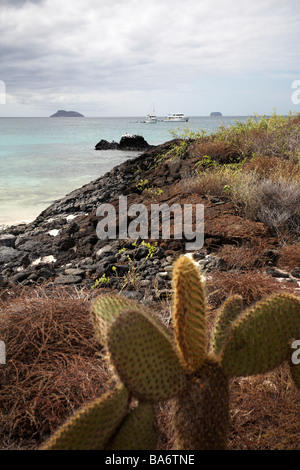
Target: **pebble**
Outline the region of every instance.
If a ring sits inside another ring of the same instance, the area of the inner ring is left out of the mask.
[[[12,234],[3,234],[5,235],[0,235],[0,246],[15,248],[15,244],[16,236]]]

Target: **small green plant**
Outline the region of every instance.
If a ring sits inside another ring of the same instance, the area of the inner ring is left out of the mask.
[[[187,141],[183,140],[180,141],[180,142],[173,145],[172,146],[169,151],[164,155],[169,156],[171,156],[171,160],[175,157],[180,157],[184,156],[188,148],[188,144]]]
[[[96,279],[96,280],[93,286],[92,285],[92,289],[96,289],[99,285],[103,285],[107,284],[110,280],[110,277],[106,276],[106,274],[103,274],[100,278]]]
[[[155,156],[153,162],[152,167],[151,165],[150,170],[154,170],[154,169],[158,168],[165,158],[166,152],[162,152],[164,153],[160,153]]]
[[[195,131],[190,128],[189,126],[185,126],[184,128],[178,127],[174,129],[170,129],[169,132],[174,139],[183,139],[187,141],[200,141],[204,140],[207,136],[208,135],[206,131],[202,129],[199,129]]]
[[[287,360],[294,383],[300,390],[300,366],[292,363],[292,340],[300,334],[300,299],[294,295],[281,294],[270,297],[243,311],[242,300],[238,295],[227,299],[219,311],[210,343],[207,332],[207,318],[204,288],[198,268],[190,258],[182,255],[175,263],[173,271],[174,305],[173,313],[174,335],[145,307],[120,296],[101,296],[93,304],[92,311],[94,324],[100,343],[105,346],[109,363],[114,368],[116,386],[111,392],[77,413],[59,429],[43,448],[48,450],[55,449],[148,449],[155,448],[156,435],[154,429],[155,417],[152,405],[171,399],[172,424],[175,440],[175,450],[209,450],[226,448],[229,423],[229,378],[261,374],[272,370]]]
[[[148,251],[147,255],[143,259],[138,265],[135,264],[135,260],[128,255],[127,256],[129,267],[128,273],[123,276],[124,281],[122,286],[121,291],[129,285],[133,286],[134,288],[138,288],[140,277],[140,272],[143,268],[146,262],[150,258],[152,258],[157,251],[157,242],[155,242],[153,246],[151,243],[147,243],[143,240],[140,245],[145,247]],[[131,246],[137,246],[137,242],[133,242]]]
[[[224,185],[224,189],[223,187],[224,191],[228,194],[226,195],[230,195],[232,190],[231,186],[229,185]]]
[[[218,162],[214,160],[208,155],[204,155],[201,160],[197,161],[195,165],[197,167],[202,167],[203,170],[212,169],[210,168],[216,169],[220,167],[221,166]]]
[[[148,253],[145,259],[146,261],[148,258],[152,258],[157,251],[157,242],[155,242],[153,246],[151,243],[147,243],[143,240],[141,244],[141,246],[143,246],[147,248],[148,249]]]
[[[149,182],[148,179],[142,180],[144,179],[140,179],[139,183],[136,186],[136,187],[139,191],[143,191],[147,186]]]
[[[150,199],[156,200],[157,197],[163,194],[163,190],[160,188],[156,188],[152,187],[145,190],[145,191],[148,196],[152,198]]]

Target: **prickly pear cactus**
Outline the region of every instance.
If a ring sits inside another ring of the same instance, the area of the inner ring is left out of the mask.
[[[175,336],[181,361],[187,369],[195,370],[203,364],[205,358],[207,345],[205,305],[205,299],[203,286],[199,271],[195,267],[193,262],[186,257],[180,257],[175,265],[173,272],[174,306],[174,316]]]
[[[175,440],[174,445],[175,449],[190,450],[200,449],[203,450],[217,450],[226,448],[226,442],[229,420],[229,399],[228,380],[221,368],[219,364],[212,360],[206,359],[196,373],[194,373],[190,379],[189,387],[172,401],[172,419],[175,432]]]
[[[114,390],[107,393],[100,398],[85,406],[67,421],[51,439],[46,444],[42,450],[91,450],[104,449],[106,445],[112,437],[117,427],[126,415],[128,406],[129,393],[122,385]]]
[[[115,321],[111,327],[108,336],[108,348],[111,362],[115,368],[119,377],[124,385],[131,391],[133,395],[143,401],[156,403],[174,396],[184,389],[186,382],[185,373],[178,359],[173,343],[160,324],[153,317],[135,309],[127,309]]]
[[[137,403],[136,399],[132,399],[132,393],[121,382],[117,374],[114,378],[117,383],[114,389],[108,392],[98,399],[83,407],[67,420],[45,444],[41,450],[150,450],[155,448],[157,437],[156,419],[152,405],[144,402]],[[134,302],[118,296],[103,296],[100,303],[97,299],[93,306],[93,319],[96,332],[101,344],[107,348],[108,330],[122,312],[129,308],[134,309],[141,307]],[[160,346],[165,346],[164,352],[170,348],[171,341],[164,326],[161,331],[165,332],[165,338],[160,342]],[[150,315],[144,308],[140,310],[146,315]],[[177,379],[176,371],[171,371],[174,375]],[[177,380],[173,379],[176,384],[178,390]],[[133,349],[131,344],[128,349]],[[115,336],[111,335],[112,341]]]
[[[224,302],[222,306],[219,310],[217,319],[215,325],[213,337],[213,342],[212,346],[214,354],[217,355],[221,352],[229,333],[233,322],[242,311],[242,305],[243,305],[241,296],[236,295],[230,297]]]
[[[208,342],[206,322],[206,306],[204,288],[197,266],[190,258],[183,256],[175,263],[173,272],[174,306],[173,316],[179,356],[180,360],[185,366],[185,371],[188,385],[184,391],[173,400],[172,405],[174,436],[174,445],[177,450],[192,450],[199,449],[204,450],[225,449],[229,424],[228,381],[219,364],[208,352]]]
[[[230,336],[224,345],[222,353],[221,364],[225,372],[231,376],[240,376],[264,373],[272,370],[291,357],[291,348],[289,342],[296,335],[300,336],[300,299],[294,296],[286,294],[277,294],[259,303],[241,314],[232,325],[230,329]]]
[[[242,299],[238,296],[230,297],[220,309],[210,342],[206,324],[206,305],[204,287],[196,264],[188,257],[182,256],[175,263],[173,273],[174,303],[173,315],[174,335],[145,307],[119,296],[100,296],[93,305],[92,314],[97,335],[106,352],[106,357],[115,374],[116,389],[83,409],[68,421],[50,440],[45,449],[84,449],[89,448],[122,450],[155,448],[156,429],[153,405],[168,399],[172,400],[172,424],[174,432],[174,447],[178,450],[225,449],[229,424],[229,391],[228,382],[230,377],[263,373],[273,369],[291,358],[291,339],[300,337],[300,300],[297,296],[279,294],[258,303],[246,311],[242,310]],[[296,386],[300,389],[300,365],[290,364],[291,375]]]
[[[183,299],[175,301],[174,316],[174,323],[177,330],[176,334],[181,336],[181,340],[177,342],[180,352],[180,357],[185,356],[186,368],[193,372],[189,375],[190,387],[174,400],[173,409],[173,421],[176,449],[226,449],[229,418],[228,401],[228,377],[245,376],[270,371],[285,361],[289,361],[291,354],[289,340],[295,336],[300,338],[300,298],[290,295],[275,295],[257,304],[253,307],[243,312],[241,296],[232,296],[224,303],[219,312],[213,333],[211,351],[206,350],[208,342],[205,326],[206,307],[203,301],[204,291],[196,265],[188,257],[182,257],[175,265],[173,275],[175,298]],[[299,387],[300,366],[290,365],[295,385]],[[194,355],[193,348],[197,351],[201,350],[203,361],[194,362],[189,359]],[[198,336],[199,344],[194,347],[191,337],[196,328],[202,331]],[[186,320],[182,319],[182,312],[186,311],[186,298],[192,298],[188,304]],[[181,325],[189,321],[193,324],[187,333]],[[191,369],[190,364],[195,364]]]

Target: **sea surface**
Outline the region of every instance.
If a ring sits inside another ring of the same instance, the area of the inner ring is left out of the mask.
[[[102,139],[119,142],[124,133],[142,135],[150,145],[157,145],[170,140],[174,137],[170,131],[174,131],[179,134],[186,128],[195,131],[203,129],[208,132],[214,131],[221,125],[232,125],[236,120],[243,121],[247,117],[191,117],[187,123],[173,123],[160,121],[155,124],[147,124],[144,117],[80,118],[0,118],[0,226],[32,221],[46,208],[54,201],[63,197],[72,191],[103,175],[127,159],[136,157],[140,152],[127,152],[114,150],[100,151],[95,151],[95,145]]]

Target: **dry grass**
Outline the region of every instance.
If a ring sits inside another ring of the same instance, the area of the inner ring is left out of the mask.
[[[299,159],[300,137],[299,117],[291,116],[287,118],[283,116],[279,116],[274,113],[270,118],[262,117],[259,119],[250,118],[243,123],[239,122],[228,128],[222,126],[215,135],[218,140],[225,141],[229,143],[244,156],[251,156],[255,153],[256,154],[270,156],[277,156],[284,159],[288,159],[296,161]]]
[[[300,232],[300,138],[299,117],[288,119],[274,115],[269,119],[249,120],[245,123],[240,123],[228,129],[224,128],[210,136],[209,140],[193,142],[188,151],[194,158],[199,158],[197,169],[199,174],[185,183],[188,189],[203,195],[226,196],[233,202],[241,215],[250,219],[261,222],[270,227],[274,234],[281,242],[297,238]]]
[[[251,209],[254,211],[256,220],[264,223],[279,234],[283,234],[286,232],[296,235],[300,234],[300,189],[299,184],[282,180],[275,181],[265,180],[256,186],[256,196],[257,204]]]
[[[36,292],[28,293],[2,302],[0,320],[1,339],[6,342],[7,356],[6,365],[0,365],[0,437],[2,450],[7,444],[11,448],[22,443],[25,447],[39,444],[71,414],[87,401],[100,396],[107,386],[109,375],[99,353],[101,348],[94,336],[94,330],[89,315],[89,302],[83,298],[72,298],[70,293],[66,297],[66,292],[59,290],[53,298],[46,297],[44,291],[43,298],[36,296]]]
[[[201,157],[208,156],[217,163],[222,164],[226,164],[238,161],[239,157],[239,154],[234,147],[230,144],[226,142],[222,141],[210,141],[206,142],[202,142],[190,145],[189,152],[193,157],[193,158],[198,157],[201,161]]]
[[[266,251],[266,244],[264,240],[258,240],[254,245],[245,241],[242,245],[226,245],[222,246],[216,254],[220,257],[226,262],[226,266],[228,270],[237,269],[249,270],[255,268],[260,268],[266,265],[266,259],[264,255]]]
[[[278,266],[285,269],[291,269],[295,267],[300,267],[300,243],[296,243],[291,245],[287,245],[283,247],[279,250],[280,257],[278,262]]]
[[[266,178],[272,181],[277,181],[280,177],[280,179],[292,182],[299,182],[300,176],[300,167],[299,163],[292,160],[285,160],[277,156],[256,155],[252,158],[247,160],[243,165],[243,171],[248,171],[255,172],[258,179],[262,178]]]
[[[260,376],[236,379],[232,380],[230,388],[231,398],[230,402],[231,414],[231,427],[228,448],[232,450],[300,450],[300,396],[292,382],[287,364],[274,371]]]
[[[289,178],[283,173],[280,175],[277,170],[268,177],[263,177],[255,171],[243,167],[240,169],[234,169],[226,167],[222,167],[217,169],[210,169],[187,181],[186,186],[189,190],[202,195],[227,196],[234,204],[241,216],[248,218],[252,220],[261,222],[268,226],[279,239],[286,240],[294,238],[298,236],[300,232],[300,170],[298,180],[291,177]]]
[[[219,307],[225,300],[229,296],[235,294],[243,296],[244,306],[248,306],[257,301],[267,296],[280,291],[294,293],[294,288],[291,282],[278,282],[276,279],[259,272],[249,272],[245,271],[227,272],[212,271],[206,281],[206,289],[208,301],[214,308]]]
[[[195,177],[185,180],[185,190],[189,192],[198,194],[202,195],[225,196],[226,194],[224,187],[228,181],[221,171],[207,171]]]

